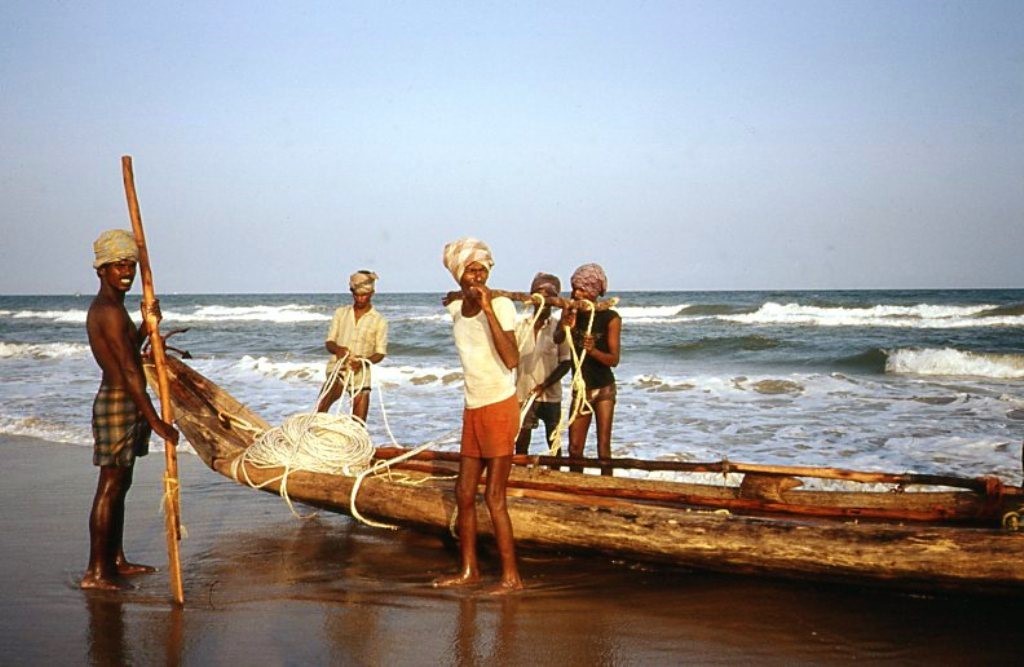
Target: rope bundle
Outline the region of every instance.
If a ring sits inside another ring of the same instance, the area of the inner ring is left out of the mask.
[[[294,507],[287,492],[288,477],[292,472],[300,471],[356,477],[368,470],[375,451],[365,424],[359,419],[350,415],[312,412],[289,416],[280,426],[271,428],[259,434],[245,452],[233,462],[232,472],[235,479],[239,480],[239,470],[250,487],[259,488],[280,481],[280,493],[295,516],[301,516]],[[284,467],[282,474],[261,484],[254,483],[249,477],[244,464],[262,469]],[[345,367],[347,356],[338,362],[317,399],[317,404]],[[346,378],[343,394],[348,387]]]
[[[283,466],[288,469],[347,476],[355,476],[367,468],[375,452],[366,428],[361,421],[348,415],[337,415],[325,413],[306,414],[297,414],[287,418],[280,426],[268,430],[261,435],[246,452],[247,462],[257,466]]]
[[[362,516],[356,507],[356,495],[366,476],[389,473],[391,467],[443,441],[446,436],[424,444],[395,459],[372,463],[375,450],[364,422],[348,414],[315,412],[298,414],[287,418],[281,425],[260,433],[246,451],[232,462],[232,477],[257,489],[279,482],[279,492],[295,516],[305,518],[297,512],[288,494],[287,485],[290,473],[299,471],[356,477],[350,496],[350,509],[354,518],[372,526],[391,528],[395,526],[371,521]],[[560,432],[579,415],[592,412],[583,383],[580,367],[586,356],[586,350],[579,354],[572,348],[574,402],[567,417],[563,414],[550,442],[549,454],[556,455],[561,448]],[[282,474],[258,484],[249,477],[245,464],[260,469],[283,467]],[[316,401],[316,406],[347,366],[348,355],[338,361]],[[382,393],[378,391],[384,426],[391,441],[397,446],[385,413]],[[591,315],[585,332],[590,335],[596,310],[595,304],[586,301],[585,307]],[[345,377],[341,393],[353,397],[359,389],[348,385],[349,377]],[[536,397],[532,395],[520,411],[520,424]],[[544,302],[542,295],[533,294],[539,308],[534,316],[534,323]],[[362,358],[363,372],[368,371],[369,361]],[[566,336],[572,335],[566,326]]]
[[[574,345],[570,345],[571,360],[573,371],[571,382],[572,398],[568,411],[563,410],[558,423],[551,434],[547,456],[557,456],[562,448],[562,432],[578,417],[593,413],[593,407],[588,398],[581,370],[583,362],[587,355],[587,351],[577,352]],[[585,335],[591,334],[598,305],[594,302],[583,300],[575,302],[590,313]],[[544,296],[538,293],[530,294],[537,307],[531,321],[531,326],[535,325],[545,301]],[[532,394],[520,409],[520,425],[524,420],[526,415],[537,398],[536,394]],[[567,340],[571,340],[572,333],[569,327],[565,325],[564,332]],[[608,301],[613,306],[618,302],[617,298]]]

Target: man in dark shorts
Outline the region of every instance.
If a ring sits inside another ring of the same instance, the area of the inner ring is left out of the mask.
[[[554,337],[557,332],[557,322],[551,318],[551,306],[534,302],[534,316],[517,322],[515,331],[520,358],[517,373],[516,388],[517,398],[521,406],[526,405],[532,396],[534,400],[522,419],[522,425],[516,441],[516,454],[528,454],[532,431],[542,420],[545,426],[545,440],[549,448],[554,447],[561,418],[562,378],[572,367],[568,342],[554,343]],[[529,293],[558,298],[561,284],[557,276],[538,271],[531,284]]]
[[[597,457],[606,461],[611,460],[611,436],[616,400],[616,387],[613,369],[618,366],[620,359],[621,316],[612,309],[579,314],[572,308],[563,311],[561,322],[554,339],[558,343],[565,338],[565,327],[569,328],[571,336],[570,344],[575,351],[576,358],[585,357],[579,369],[579,378],[574,375],[573,414],[569,427],[569,455],[574,458],[582,457],[589,428],[594,414],[597,422]],[[572,299],[594,302],[607,291],[607,278],[602,267],[591,262],[578,267],[571,277]],[[601,475],[613,475],[612,467],[604,467]],[[579,466],[570,466],[571,471],[582,472]],[[586,389],[579,391],[579,379]]]
[[[146,323],[137,329],[124,306],[125,296],[132,286],[136,273],[138,254],[134,238],[129,231],[116,229],[103,232],[94,244],[96,258],[94,264],[101,286],[89,309],[86,323],[91,350],[102,371],[102,382],[93,404],[94,464],[100,467],[99,479],[90,517],[90,556],[88,568],[80,583],[82,589],[123,590],[131,587],[123,577],[156,571],[153,567],[129,562],[123,552],[123,535],[126,495],[131,485],[135,458],[147,454],[149,435],[153,431],[173,445],[178,443],[178,431],[160,418],[146,391],[146,383],[139,350],[146,335]]]

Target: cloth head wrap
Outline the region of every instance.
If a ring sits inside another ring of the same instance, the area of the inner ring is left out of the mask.
[[[530,289],[530,293],[539,293],[545,296],[552,297],[557,297],[561,289],[560,281],[558,277],[544,272],[538,272],[533,279]]]
[[[366,294],[374,292],[375,288],[375,282],[378,278],[377,274],[366,270],[361,270],[354,273],[350,276],[349,283],[350,289],[353,294]]]
[[[138,249],[133,234],[125,229],[113,229],[102,232],[93,245],[95,256],[93,267],[97,269],[106,264],[128,259],[138,262]]]
[[[461,282],[461,278],[467,266],[475,262],[482,263],[489,271],[493,268],[494,263],[490,249],[487,244],[480,240],[468,236],[451,242],[445,245],[443,253],[443,263],[446,268],[453,276],[457,282]]]
[[[607,289],[607,278],[604,271],[601,266],[595,263],[590,263],[583,265],[576,269],[571,278],[571,284],[574,289],[579,289],[600,296],[604,295]]]

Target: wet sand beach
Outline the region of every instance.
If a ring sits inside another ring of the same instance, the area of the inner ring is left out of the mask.
[[[81,591],[77,584],[87,561],[87,519],[96,477],[89,448],[0,435],[0,642],[5,664],[226,664],[248,659],[263,664],[356,664],[360,665],[477,664],[613,665],[687,663],[827,664],[857,662],[904,664],[971,664],[1015,661],[1024,603],[990,598],[947,598],[689,572],[581,556],[522,553],[521,568],[527,589],[523,594],[494,599],[471,591],[434,590],[431,578],[454,569],[455,558],[438,537],[371,529],[329,512],[307,520],[295,519],[279,497],[238,486],[206,469],[193,455],[181,454],[182,516],[188,535],[181,545],[186,604],[182,610],[171,605],[166,572],[133,579],[137,589],[119,594]],[[125,545],[129,558],[165,568],[166,556],[160,502],[161,453],[142,459],[129,498]],[[492,578],[497,568],[489,555],[483,561]]]

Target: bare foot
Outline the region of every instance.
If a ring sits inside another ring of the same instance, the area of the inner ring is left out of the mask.
[[[524,589],[524,585],[520,579],[517,578],[508,582],[503,580],[491,587],[488,587],[484,592],[488,595],[505,595],[522,591]]]
[[[435,588],[471,585],[479,583],[480,578],[478,574],[459,573],[457,575],[435,579],[432,584]]]
[[[126,561],[116,563],[117,573],[122,576],[129,576],[153,573],[157,572],[157,568],[147,565],[133,563]]]
[[[80,588],[87,590],[119,591],[130,590],[136,588],[131,584],[118,578],[107,578],[92,574],[86,574],[80,582]]]

